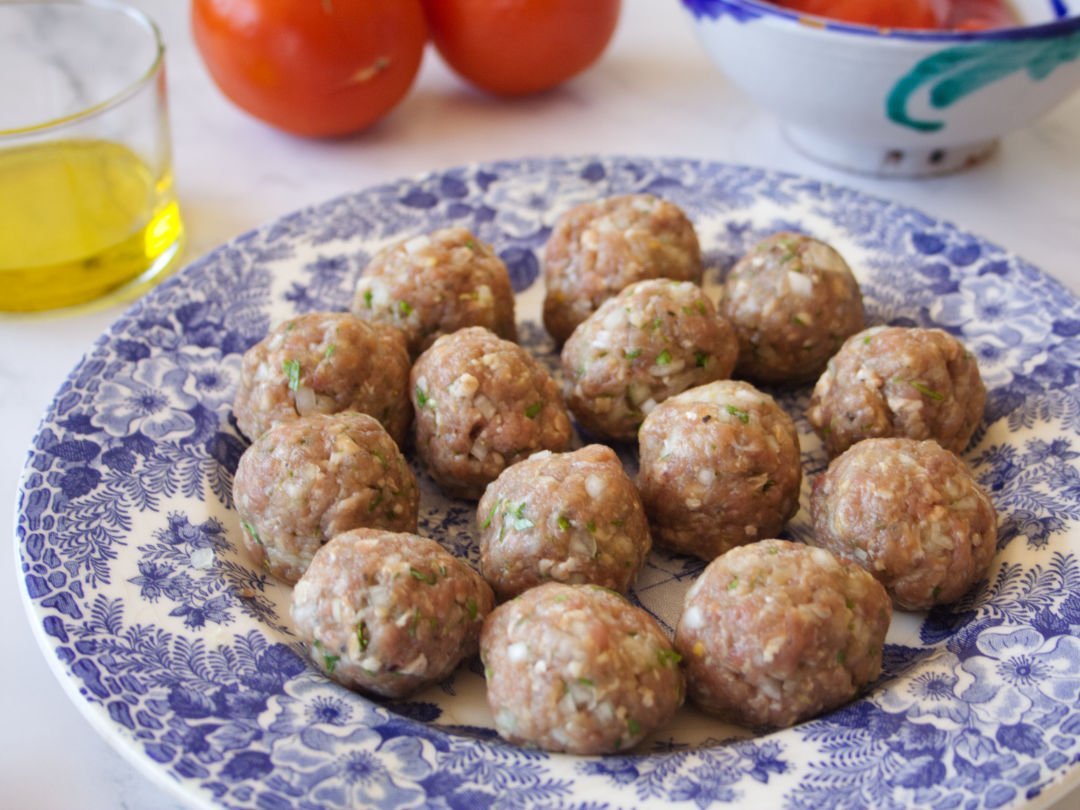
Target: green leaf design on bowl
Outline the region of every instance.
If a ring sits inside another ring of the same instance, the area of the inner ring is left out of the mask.
[[[945,121],[919,120],[909,115],[907,110],[909,99],[929,84],[929,102],[934,109],[944,109],[971,94],[1014,73],[1025,70],[1034,81],[1046,79],[1058,66],[1080,58],[1080,30],[1067,36],[1050,39],[1004,40],[947,48],[923,59],[894,85],[886,101],[886,116],[895,123],[922,132],[940,131],[945,125]]]

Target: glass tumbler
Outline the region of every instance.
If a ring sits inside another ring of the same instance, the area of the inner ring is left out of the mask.
[[[85,0],[81,2],[0,2],[0,312],[32,312],[120,298],[138,293],[174,266],[182,247],[183,227],[174,193],[164,70],[164,45],[155,24],[141,12],[110,0]]]

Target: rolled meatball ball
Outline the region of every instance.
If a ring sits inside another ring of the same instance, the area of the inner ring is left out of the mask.
[[[532,589],[495,609],[483,626],[481,652],[487,679],[487,697],[497,732],[512,743],[553,751],[580,754],[603,754],[628,749],[668,721],[683,702],[684,682],[673,647],[652,616],[612,591],[595,586],[548,583]]]
[[[800,450],[795,424],[771,397],[742,381],[717,381],[679,394],[658,405],[646,419],[639,432],[640,466],[638,482],[655,540],[673,550],[711,560],[731,548],[776,535],[797,511],[801,479]]]
[[[888,594],[865,570],[822,549],[781,540],[769,539],[734,549],[713,560],[687,592],[674,641],[686,669],[688,696],[703,710],[734,723],[752,727],[787,727],[847,703],[881,673],[883,648],[892,612]]]
[[[977,484],[963,461],[933,440],[893,439],[865,439],[832,461],[826,472],[815,480],[811,500],[814,534],[813,543],[856,561],[879,580],[900,608],[922,610],[956,601],[987,574],[996,550],[996,513],[990,497]]]
[[[316,551],[336,534],[359,527],[416,532],[419,498],[417,482],[395,442],[374,418],[353,411],[332,415],[317,415],[286,422],[266,432],[242,454],[233,482],[234,505],[243,525],[245,545],[256,562],[282,581],[292,584],[304,573]]]
[[[339,534],[319,550],[293,591],[291,612],[298,636],[309,644],[309,654],[319,669],[346,687],[396,699],[450,675],[462,660],[477,653],[481,628],[495,601],[490,588],[472,568],[431,540],[415,535],[368,529],[359,529]]]
[[[543,311],[544,324],[550,334],[560,343],[604,301],[632,282],[663,277],[700,283],[702,272],[700,245],[692,223],[681,209],[672,203],[648,194],[635,194],[608,198],[575,206],[559,218],[545,247],[543,270],[546,289]]]
[[[475,500],[505,468],[540,450],[566,450],[572,435],[571,423],[557,386],[544,367],[524,349],[480,327],[470,327],[442,337],[418,358],[412,370],[412,393],[416,414],[416,449],[432,477],[447,495]]]
[[[733,329],[724,317],[718,317],[711,301],[696,284],[665,279],[652,279],[632,284],[606,301],[575,330],[563,347],[561,358],[568,406],[584,429],[611,439],[633,439],[644,417],[661,401],[692,387],[730,376],[738,350]]]
[[[490,246],[480,241],[466,228],[452,227],[412,237],[387,247],[374,256],[357,283],[351,310],[362,319],[393,325],[405,333],[410,354],[414,357],[431,345],[437,337],[470,326],[482,326],[511,341],[516,341],[514,298],[507,267]]]
[[[240,385],[234,403],[234,414],[242,434],[254,440],[277,424],[316,414],[330,414],[351,410],[369,414],[379,420],[399,445],[405,440],[412,416],[408,393],[410,361],[402,335],[395,329],[367,323],[347,313],[315,312],[304,314],[281,323],[243,355]]]
[[[578,584],[596,584],[625,594],[639,572],[652,545],[641,498],[614,451],[603,445],[590,445],[574,452],[559,454],[542,451],[504,470],[486,489],[477,510],[482,574],[502,600],[549,580]]]
[[[828,360],[848,337],[864,328],[864,311],[860,288],[847,263],[837,251],[822,241],[800,234],[784,232],[769,237],[758,244],[732,268],[726,279],[720,306],[722,312],[733,324],[738,337],[739,351],[736,375],[766,383],[793,384],[814,380],[822,373]]]
[[[880,437],[901,437],[936,440],[945,448],[959,454],[965,449],[982,417],[987,394],[975,358],[956,338],[939,329],[896,327],[872,327],[849,338],[830,362],[815,386],[807,414],[810,423],[821,438],[830,456],[836,456],[861,439]]]

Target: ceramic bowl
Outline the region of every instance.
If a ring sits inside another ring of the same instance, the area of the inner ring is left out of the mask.
[[[807,156],[840,168],[875,175],[914,176],[941,174],[973,165],[992,152],[1000,137],[1039,118],[1080,87],[1080,0],[1014,0],[1012,6],[1024,24],[1015,27],[976,32],[898,30],[843,23],[805,15],[756,0],[682,0],[710,57],[738,87],[781,120],[790,142]]]

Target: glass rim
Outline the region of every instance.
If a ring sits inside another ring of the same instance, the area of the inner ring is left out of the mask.
[[[119,106],[133,96],[154,79],[163,66],[165,50],[165,44],[157,24],[143,11],[118,0],[48,0],[44,3],[33,0],[11,0],[0,3],[0,14],[7,7],[46,7],[95,8],[123,14],[134,21],[142,28],[152,35],[154,42],[154,55],[148,67],[140,73],[121,90],[97,102],[69,114],[52,118],[33,124],[5,129],[0,127],[0,140],[42,133],[94,117]]]

